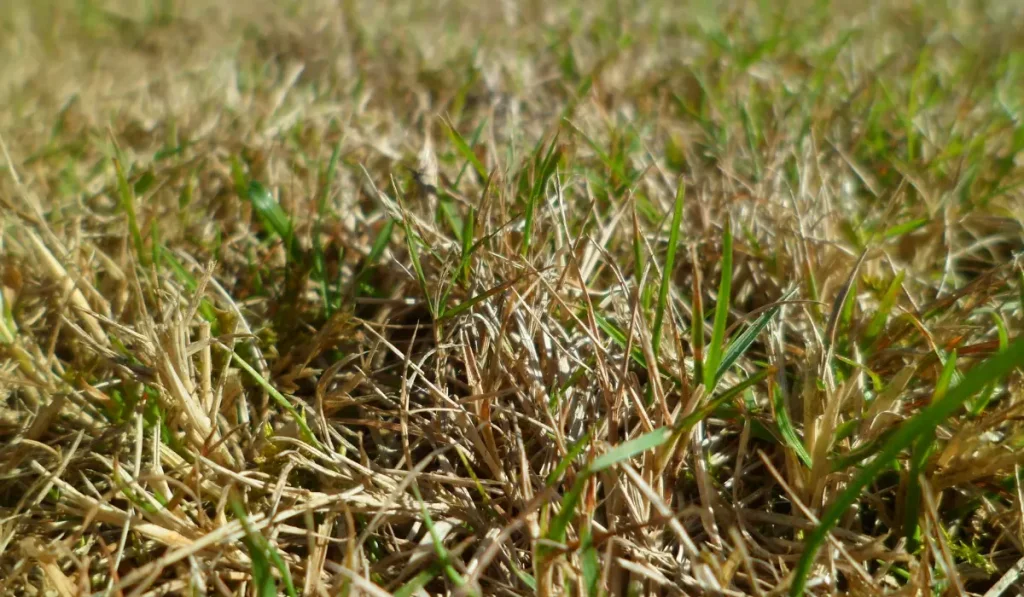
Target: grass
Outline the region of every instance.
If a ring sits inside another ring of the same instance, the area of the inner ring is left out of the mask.
[[[754,2],[432,3],[43,0],[0,5],[0,414],[0,595],[195,595],[666,595],[1019,594],[1024,581],[1024,326],[1024,42],[1024,13],[1012,3]]]

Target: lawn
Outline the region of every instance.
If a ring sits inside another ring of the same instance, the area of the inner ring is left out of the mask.
[[[1024,595],[1024,35],[1024,5],[1011,2],[811,1],[379,2],[348,0],[22,0],[0,5],[0,595],[631,595]]]

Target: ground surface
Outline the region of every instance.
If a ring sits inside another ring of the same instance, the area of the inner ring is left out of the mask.
[[[0,6],[0,314],[0,591],[7,594],[491,595],[626,594],[1024,594],[1024,538],[1022,345],[1024,217],[1024,10],[1012,2],[522,2],[38,1]]]

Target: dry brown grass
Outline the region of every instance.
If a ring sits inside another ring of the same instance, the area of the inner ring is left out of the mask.
[[[544,3],[42,0],[0,5],[0,292],[0,593],[16,595],[276,594],[330,595],[453,594],[771,595],[787,592],[809,532],[874,453],[981,361],[1007,360],[1024,318],[1023,169],[1024,13],[1010,3],[808,2],[677,6],[667,2]],[[807,586],[811,594],[1024,594],[1023,379],[1017,368],[989,385],[873,477],[819,552]],[[701,361],[716,355],[714,319],[723,275],[732,283],[722,321],[732,341],[763,313],[776,313],[717,385],[702,385]],[[679,184],[687,188],[678,251],[668,243]],[[725,226],[735,234],[730,269],[723,268]],[[276,225],[259,188],[267,188],[282,208]]]

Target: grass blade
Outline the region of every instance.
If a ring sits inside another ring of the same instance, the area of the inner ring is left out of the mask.
[[[914,442],[905,497],[904,516],[904,535],[907,541],[907,550],[911,553],[915,553],[919,544],[919,516],[922,492],[919,478],[933,449],[935,440],[935,432],[932,428]],[[933,401],[939,400],[944,396],[956,370],[957,352],[953,351],[946,361],[934,392]]]
[[[692,306],[693,312],[691,326],[691,342],[693,351],[694,369],[694,383],[699,386],[704,383],[704,348],[705,344],[703,300],[701,278],[695,253],[691,253],[691,258],[695,274],[693,278],[692,299]]]
[[[597,551],[593,543],[590,524],[586,524],[582,530],[581,539],[581,565],[583,576],[585,594],[589,597],[597,597],[600,593],[600,585],[601,568]]]
[[[448,319],[466,311],[482,301],[507,290],[521,280],[525,275],[503,283],[482,293],[468,299],[450,309],[445,309],[443,305],[438,306],[443,310],[438,318],[439,320]]]
[[[466,141],[450,122],[445,123],[449,138],[451,140],[459,154],[471,164],[481,180],[487,179],[487,170]]]
[[[405,215],[403,205],[403,225],[406,235],[406,241],[410,254],[410,258],[414,271],[432,317],[437,317],[437,313],[434,305],[431,299],[427,282],[421,262],[417,245],[418,236],[414,235],[410,225],[409,220]]]
[[[471,206],[466,217],[463,222],[463,228],[461,237],[462,249],[462,253],[458,273],[462,276],[464,283],[468,283],[470,279],[471,264],[471,260],[473,252],[475,231],[474,232],[475,220],[475,209]]]
[[[776,304],[761,315],[736,338],[729,346],[725,353],[716,373],[716,381],[722,377],[728,370],[749,348],[763,329],[771,322],[781,309],[781,304]],[[786,302],[796,291],[792,290],[780,299],[779,303]]]
[[[546,479],[546,486],[551,487],[560,481],[564,473],[572,463],[583,451],[589,444],[591,436],[591,432],[589,429],[582,437],[571,445],[567,451],[566,455],[561,459],[556,467],[548,475]]]
[[[444,544],[443,537],[441,537],[424,502],[417,485],[413,484],[412,489],[418,502],[419,502],[424,525],[428,531],[441,567],[451,581],[457,586],[463,586],[466,582],[452,564],[450,555]],[[476,592],[470,591],[471,596]]]
[[[317,214],[312,235],[314,270],[319,281],[321,295],[324,302],[324,314],[329,318],[337,306],[336,301],[327,278],[326,256],[324,250],[322,236],[323,222],[327,215],[327,202],[335,177],[341,150],[341,142],[335,145],[327,166],[323,173],[317,208]]]
[[[776,423],[784,441],[789,448],[793,450],[804,464],[808,467],[812,467],[812,459],[803,442],[797,434],[784,403],[781,390],[778,386],[773,384],[772,389],[772,408]]]
[[[548,181],[553,174],[561,155],[558,149],[557,134],[550,144],[544,158],[537,166],[539,170],[529,195],[524,216],[524,230],[521,254],[525,256],[531,246],[536,207],[543,195]]]
[[[659,353],[664,316],[668,306],[668,300],[671,277],[673,272],[681,227],[683,211],[685,200],[685,183],[681,178],[677,190],[673,214],[668,249],[660,286],[652,336],[652,344],[655,358]]]
[[[230,505],[235,515],[241,522],[247,534],[241,539],[246,546],[252,561],[253,578],[256,589],[256,594],[260,597],[274,597],[278,596],[277,584],[271,572],[271,565],[277,568],[285,584],[285,592],[290,597],[296,597],[296,591],[288,567],[274,546],[270,544],[264,536],[251,527],[247,514],[240,500],[232,494]]]
[[[571,489],[563,497],[560,510],[550,523],[546,536],[551,541],[555,543],[562,543],[565,538],[570,518],[574,514],[576,505],[580,498],[590,476],[641,453],[659,446],[667,441],[672,436],[672,430],[666,427],[662,427],[634,439],[625,442],[613,448],[593,461],[578,475]],[[548,549],[542,549],[541,554],[545,553]]]
[[[122,159],[118,157],[113,160],[115,168],[121,206],[127,215],[130,235],[138,257],[141,260],[145,263],[146,256],[144,252],[143,241],[137,218],[135,206],[135,195],[131,185],[129,185],[122,163]]]
[[[246,190],[246,195],[264,226],[268,231],[275,234],[284,241],[289,257],[297,262],[301,262],[301,257],[294,242],[294,231],[291,219],[267,189],[257,181],[251,181]]]
[[[1024,365],[1024,337],[1018,339],[1004,352],[999,353],[972,369],[961,382],[940,399],[934,402],[912,418],[904,422],[881,449],[877,457],[863,468],[840,495],[831,504],[807,539],[804,551],[797,565],[790,593],[793,597],[803,595],[809,573],[817,554],[828,533],[847,510],[859,497],[862,490],[868,485],[904,450],[909,447],[920,437],[928,433],[932,433],[937,426],[952,415],[969,399],[990,384],[1002,379],[1013,369]]]
[[[723,250],[721,265],[721,278],[716,302],[715,315],[711,343],[708,349],[704,365],[704,383],[707,388],[712,389],[718,380],[719,365],[723,359],[722,353],[729,309],[731,301],[732,263],[732,250],[733,240],[731,228],[731,222],[727,219],[723,227],[724,231]]]
[[[616,464],[661,445],[671,436],[671,429],[663,427],[652,431],[614,447],[594,460],[587,468],[588,473],[592,474],[606,469]]]
[[[241,367],[255,379],[286,412],[288,412],[299,427],[304,439],[319,450],[324,451],[322,444],[317,439],[308,425],[305,419],[288,400],[248,363],[236,353],[232,352],[231,355],[233,361]]]
[[[901,289],[905,273],[904,271],[900,271],[896,276],[884,295],[877,310],[865,330],[862,342],[862,346],[868,346],[879,335],[883,328],[895,303],[898,294]]]

